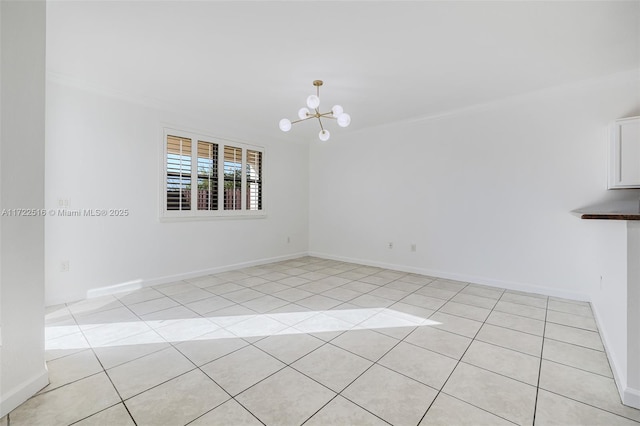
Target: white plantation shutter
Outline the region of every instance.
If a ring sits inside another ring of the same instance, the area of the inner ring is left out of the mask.
[[[246,206],[247,210],[262,210],[262,152],[253,150],[247,150],[247,163],[246,174],[247,190],[247,201]]]
[[[210,142],[198,141],[197,160],[198,195],[197,210],[218,210],[218,155],[218,145]]]
[[[166,206],[167,210],[191,210],[191,181],[192,173],[191,166],[192,162],[191,139],[177,137],[168,135],[167,140],[166,177]]]
[[[242,208],[241,203],[242,199],[241,195],[242,191],[242,149],[240,148],[229,146],[224,146],[224,210],[239,210]]]

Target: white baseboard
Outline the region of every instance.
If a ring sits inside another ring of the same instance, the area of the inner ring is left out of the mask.
[[[521,283],[497,280],[484,277],[475,276],[422,268],[404,265],[400,265],[361,259],[336,256],[319,252],[309,252],[309,256],[360,264],[405,272],[413,273],[435,277],[494,287],[533,293],[579,301],[590,301],[588,294],[547,287]]]
[[[0,418],[4,417],[13,410],[23,403],[40,390],[49,384],[48,372],[45,365],[42,371],[30,379],[15,387],[7,392],[2,392],[0,403]]]
[[[614,377],[615,384],[621,399],[626,405],[630,405],[625,402],[625,393],[628,388],[626,383],[626,375],[621,366],[618,358],[610,342],[609,334],[601,320],[601,316],[596,305],[592,303],[592,309],[599,333]]]
[[[145,279],[141,279],[88,290],[86,296],[88,299],[106,295],[114,294],[136,290],[141,288],[174,282],[197,277],[229,271],[281,261],[294,259],[309,255],[307,252],[298,252],[298,253],[254,260],[245,262],[193,271],[159,277]]]
[[[640,390],[631,388],[626,386],[623,393],[622,398],[624,404],[635,408],[640,409]]]
[[[132,291],[139,289],[143,287],[143,280],[135,280],[127,282],[93,289],[88,290],[86,294],[87,299],[108,295],[113,294]]]

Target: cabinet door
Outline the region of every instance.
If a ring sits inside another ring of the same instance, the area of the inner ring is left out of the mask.
[[[633,117],[629,118],[616,120],[612,128],[609,164],[609,178],[608,187],[611,189],[628,188],[640,188],[640,117]]]

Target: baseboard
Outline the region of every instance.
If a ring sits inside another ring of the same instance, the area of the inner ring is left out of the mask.
[[[626,375],[621,369],[620,363],[617,360],[619,359],[613,349],[612,345],[609,343],[610,339],[607,330],[603,325],[597,305],[592,303],[592,309],[598,330],[614,377],[615,384],[621,399],[624,404],[629,405],[625,400],[625,394],[628,389],[626,379]],[[633,399],[628,397],[626,399]]]
[[[635,408],[640,409],[640,390],[628,387],[624,389],[622,397],[623,403],[628,406]]]
[[[421,268],[417,267],[380,262],[364,259],[350,258],[341,256],[337,256],[319,252],[309,252],[309,256],[360,264],[405,272],[430,276],[438,278],[447,279],[482,285],[519,291],[533,293],[579,301],[590,301],[588,294],[547,287],[515,282],[497,280],[484,277],[454,273],[444,271]]]
[[[136,280],[118,284],[88,290],[86,294],[87,299],[108,295],[113,294],[132,291],[139,289],[143,287],[143,280],[138,279],[140,280]]]
[[[48,372],[45,366],[41,372],[35,376],[10,390],[10,391],[2,393],[2,398],[0,401],[0,418],[5,416],[20,405],[26,401],[40,390],[49,384]]]
[[[86,296],[88,299],[106,295],[115,294],[135,290],[146,287],[170,283],[187,279],[250,267],[255,266],[303,257],[308,255],[307,251],[298,253],[254,260],[245,262],[187,272],[159,277],[144,279],[140,279],[103,287],[88,290]]]

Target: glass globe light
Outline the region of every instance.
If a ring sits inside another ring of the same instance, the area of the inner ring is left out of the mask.
[[[302,107],[298,112],[298,116],[301,120],[302,119],[308,118],[308,114],[310,113],[309,109],[305,107]]]
[[[279,126],[280,130],[284,131],[282,132],[287,132],[291,129],[292,125],[291,121],[285,118],[281,120],[280,119]]]
[[[310,95],[307,99],[307,106],[311,109],[315,109],[319,106],[320,102],[320,100],[318,96],[314,95]]]
[[[341,113],[337,118],[337,122],[340,127],[346,127],[350,125],[351,119],[348,113]]]
[[[334,105],[331,110],[334,117],[337,117],[341,115],[344,111],[341,105]]]
[[[328,130],[324,129],[319,132],[319,139],[324,142],[330,139],[330,133]]]

